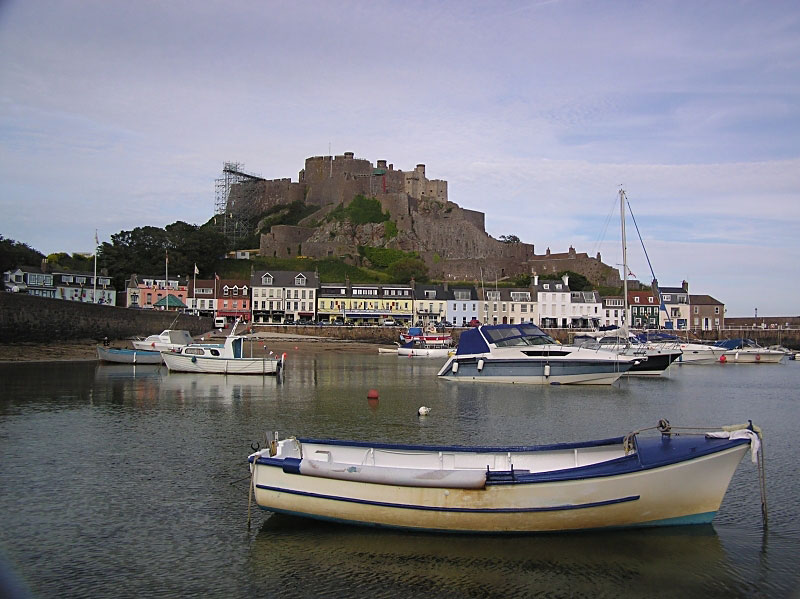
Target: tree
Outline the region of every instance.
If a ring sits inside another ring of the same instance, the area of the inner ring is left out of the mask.
[[[0,272],[4,272],[22,266],[40,266],[45,255],[24,243],[5,238],[0,234]]]
[[[499,239],[502,243],[511,244],[515,244],[520,243],[520,240],[518,236],[514,235],[501,235]]]
[[[412,278],[419,282],[427,282],[428,278],[427,268],[423,260],[419,258],[403,258],[394,262],[387,268],[387,272],[394,282],[403,283],[409,283]]]
[[[565,274],[569,276],[569,289],[575,291],[590,291],[594,288],[592,284],[585,276],[573,271],[565,270],[557,273],[556,277],[561,278]]]

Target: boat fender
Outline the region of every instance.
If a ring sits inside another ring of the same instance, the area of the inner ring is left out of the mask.
[[[453,362],[451,370],[454,374],[458,372],[459,363],[457,361],[453,361]]]
[[[477,363],[477,369],[479,372],[483,370],[484,366],[484,361],[483,359],[479,359]]]
[[[544,374],[545,378],[549,378],[550,374],[551,368],[549,364],[545,364],[544,369]]]
[[[756,354],[755,359],[756,361],[760,361],[761,359],[761,358],[760,354]]]
[[[194,356],[193,355],[191,359],[192,363],[196,363],[197,362],[197,358],[198,357]]]

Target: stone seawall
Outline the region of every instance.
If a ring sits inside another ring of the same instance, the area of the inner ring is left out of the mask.
[[[111,340],[156,334],[167,328],[188,330],[193,335],[200,335],[213,329],[213,318],[181,315],[176,320],[176,312],[129,309],[120,307],[90,304],[19,294],[0,292],[0,343],[69,341],[87,339],[100,340],[107,336]]]

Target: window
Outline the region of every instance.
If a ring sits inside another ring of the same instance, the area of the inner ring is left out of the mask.
[[[634,298],[634,302],[637,303],[639,303],[640,299],[639,296],[635,296]]]
[[[694,306],[693,309],[693,313],[695,314],[699,314],[699,308],[698,306]]]
[[[720,314],[720,310],[719,306],[715,306],[714,309],[714,313],[715,315],[719,315]]]
[[[662,297],[663,301],[666,302],[671,302],[671,295],[669,294],[664,294]]]

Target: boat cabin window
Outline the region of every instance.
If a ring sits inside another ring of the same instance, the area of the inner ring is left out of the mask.
[[[523,346],[538,345],[555,344],[554,340],[534,325],[530,324],[520,324],[520,325],[487,330],[485,331],[490,341],[498,347]]]
[[[195,348],[187,347],[184,351],[185,354],[194,355],[203,355],[205,351],[201,348]]]
[[[220,354],[219,350],[215,349],[211,349],[209,350],[212,356],[220,356]]]

